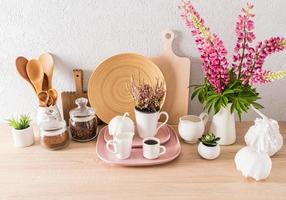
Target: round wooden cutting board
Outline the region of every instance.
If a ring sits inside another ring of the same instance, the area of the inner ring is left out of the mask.
[[[157,79],[164,81],[165,85],[165,80],[163,75],[159,68],[149,59],[141,55],[133,53],[126,53],[120,54],[111,57],[102,62],[96,69],[91,76],[89,80],[88,87],[88,96],[90,104],[95,110],[97,115],[100,119],[106,123],[109,123],[110,120],[117,115],[122,115],[126,112],[129,112],[131,118],[135,121],[134,108],[134,102],[132,97],[129,91],[129,84],[132,76],[134,76],[135,80],[144,80],[145,83],[156,84]]]

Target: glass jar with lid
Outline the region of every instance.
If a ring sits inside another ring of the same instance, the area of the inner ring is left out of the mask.
[[[58,120],[58,115],[57,111],[53,110],[47,110],[46,113],[47,118],[45,121],[41,122],[39,126],[40,128],[40,142],[42,146],[48,149],[52,150],[56,150],[64,148],[69,144],[69,139],[70,137],[66,127],[66,122],[63,120]]]
[[[93,108],[87,106],[88,100],[85,98],[77,98],[75,102],[77,106],[75,109],[73,109],[69,112],[70,116],[69,125],[71,136],[73,140],[81,142],[85,142],[90,141],[96,138],[97,134],[97,118],[95,114],[95,112]]]

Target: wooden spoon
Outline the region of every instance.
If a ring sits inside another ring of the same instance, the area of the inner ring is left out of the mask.
[[[48,82],[48,78],[46,74],[44,72],[43,82],[42,86],[42,90],[46,91],[49,90]]]
[[[47,75],[48,81],[48,88],[52,88],[52,79],[54,67],[54,61],[52,56],[48,53],[45,53],[41,55],[40,54],[39,61],[42,65],[44,73]]]
[[[49,96],[47,104],[48,107],[54,105],[54,99],[50,96]]]
[[[42,91],[42,87],[44,74],[43,69],[41,64],[38,60],[34,59],[28,61],[26,69],[27,73],[28,76],[30,80],[34,86],[36,90],[37,94]]]
[[[47,91],[41,91],[38,93],[39,105],[42,107],[47,107],[49,99],[49,95],[48,95]]]
[[[28,76],[26,70],[26,66],[28,62],[28,61],[25,57],[19,56],[21,57],[17,57],[16,60],[16,66],[17,70],[21,77],[27,81],[32,87],[35,92],[35,89]]]
[[[53,100],[53,105],[57,104],[56,103],[57,97],[58,95],[56,90],[54,89],[50,89],[48,90],[48,94]]]

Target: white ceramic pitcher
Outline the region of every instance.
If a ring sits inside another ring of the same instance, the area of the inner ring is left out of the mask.
[[[205,126],[208,120],[208,114],[206,113],[201,113],[199,116],[191,115],[184,116],[180,117],[179,121],[178,130],[181,137],[185,142],[190,143],[196,143],[201,136],[203,135],[205,128]]]

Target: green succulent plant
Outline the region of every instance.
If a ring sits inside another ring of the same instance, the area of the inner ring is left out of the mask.
[[[211,147],[217,146],[218,143],[216,142],[220,140],[220,138],[215,136],[213,133],[208,133],[204,134],[201,138],[199,138],[200,143],[201,142],[205,145]]]
[[[30,125],[31,120],[29,116],[30,115],[23,114],[25,115],[20,115],[19,118],[12,118],[7,120],[10,127],[11,127],[17,130],[22,130],[28,128]]]

